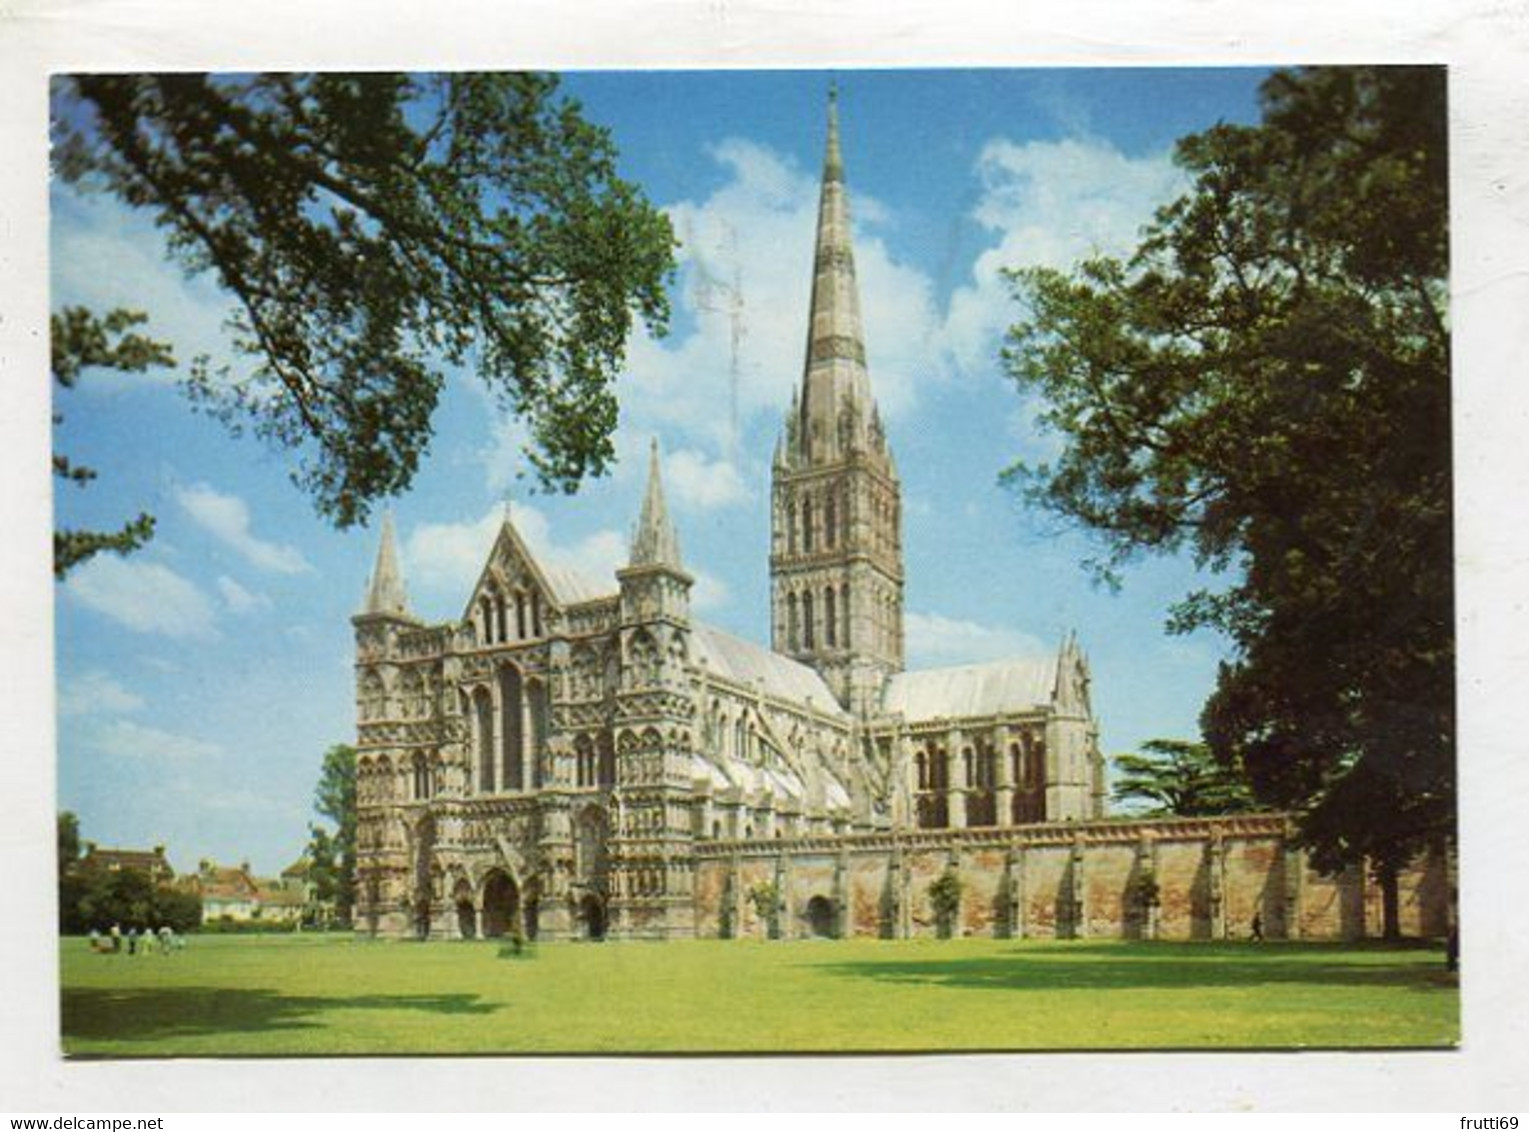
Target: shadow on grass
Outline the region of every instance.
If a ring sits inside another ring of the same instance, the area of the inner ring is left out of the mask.
[[[898,984],[919,984],[986,990],[1043,991],[1135,989],[1235,988],[1253,986],[1387,988],[1427,991],[1455,990],[1459,979],[1439,964],[1415,961],[1385,961],[1342,946],[1256,947],[1141,945],[1127,953],[1095,948],[1045,944],[1028,946],[995,956],[907,960],[893,958],[811,965],[830,975]]]
[[[500,1009],[497,1005],[478,1002],[475,994],[371,995],[316,997],[287,995],[276,991],[207,987],[168,987],[164,988],[65,988],[62,993],[62,1031],[65,1039],[147,1042],[170,1037],[190,1037],[208,1034],[247,1033],[308,1029],[321,1025],[321,1016],[333,1011],[363,1009],[423,1011],[443,1015],[484,1015]]]

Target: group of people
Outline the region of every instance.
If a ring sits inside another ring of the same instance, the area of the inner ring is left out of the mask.
[[[160,953],[166,955],[185,948],[186,938],[168,926],[161,926],[157,932],[145,928],[141,933],[136,927],[131,927],[125,935],[118,924],[113,924],[109,931],[104,934],[93,928],[88,935],[92,952],[111,954],[125,952],[130,955],[150,953],[156,944]]]

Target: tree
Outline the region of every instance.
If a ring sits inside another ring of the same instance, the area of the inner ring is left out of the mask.
[[[168,346],[131,330],[148,319],[143,313],[117,308],[100,317],[81,307],[67,307],[50,316],[51,368],[56,386],[63,391],[74,388],[83,369],[97,367],[142,373],[153,367],[174,366],[173,354]],[[115,532],[61,529],[54,533],[54,567],[56,579],[63,579],[69,570],[106,549],[123,555],[139,548],[153,536],[154,518],[142,512]],[[97,472],[55,451],[52,468],[56,476],[82,487],[97,478]],[[62,413],[53,413],[53,424],[62,424]]]
[[[80,842],[78,816],[71,811],[61,811],[57,817],[57,881],[59,930],[62,935],[76,934],[89,928],[80,921],[79,906],[87,887],[80,870]]]
[[[963,884],[954,870],[947,868],[928,888],[931,906],[936,918],[937,933],[940,938],[949,938],[958,931]]]
[[[1201,721],[1216,758],[1244,768],[1260,801],[1297,810],[1302,836],[1323,869],[1369,860],[1386,891],[1386,931],[1396,931],[1396,870],[1425,847],[1454,836],[1455,806],[1446,137],[1443,71],[1433,67],[1281,70],[1264,83],[1259,126],[1220,125],[1180,141],[1176,158],[1194,180],[1188,193],[1159,212],[1130,261],[1094,258],[1067,275],[1039,269],[1013,275],[1029,316],[1012,330],[1005,358],[1013,377],[1045,399],[1042,421],[1065,440],[1055,465],[1018,465],[1005,475],[1032,500],[1095,533],[1105,552],[1092,568],[1111,581],[1134,554],[1186,550],[1225,584],[1189,594],[1172,612],[1170,629],[1218,628],[1234,645]]]
[[[312,876],[317,901],[334,904],[337,919],[343,926],[351,923],[355,899],[357,813],[356,808],[356,749],[346,744],[335,744],[325,753],[314,797],[314,811],[334,824],[333,831],[319,824],[310,825],[310,840],[307,852],[312,862]]]
[[[1119,754],[1113,758],[1118,772],[1112,788],[1112,796],[1116,802],[1148,803],[1147,815],[1203,816],[1253,809],[1254,801],[1244,779],[1218,761],[1205,744],[1178,740],[1156,739],[1142,743],[1142,754]]]
[[[185,381],[194,401],[235,429],[250,425],[266,442],[301,453],[294,479],[311,494],[318,512],[342,528],[365,520],[373,501],[406,489],[428,444],[446,365],[468,365],[529,428],[528,458],[541,485],[569,492],[611,463],[617,410],[612,384],[638,316],[657,333],[665,329],[674,239],[668,220],[615,172],[616,151],[607,132],[587,122],[550,75],[500,73],[423,76],[380,74],[74,75],[58,82],[54,106],[55,158],[60,176],[151,212],[187,273],[210,272],[233,301],[235,346],[253,365],[246,374],[198,358]]]

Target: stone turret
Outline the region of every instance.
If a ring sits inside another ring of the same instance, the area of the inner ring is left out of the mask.
[[[691,726],[694,709],[689,674],[691,626],[689,596],[693,578],[683,567],[678,538],[663,493],[657,441],[651,447],[646,492],[632,540],[629,565],[619,571],[621,675],[617,708],[627,739],[616,749],[620,823],[611,841],[612,898],[610,904],[611,930],[634,938],[691,937],[695,932],[688,789],[694,740]]]
[[[1090,692],[1091,677],[1087,660],[1078,644],[1075,631],[1063,637],[1057,654],[1056,673],[1051,696],[1051,711],[1046,726],[1046,819],[1051,820],[1087,820],[1103,816],[1104,786],[1103,761],[1098,746],[1098,727],[1092,712]]]

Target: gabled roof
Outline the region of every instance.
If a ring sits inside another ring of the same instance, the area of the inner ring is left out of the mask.
[[[696,663],[723,678],[742,685],[761,688],[766,695],[804,705],[810,700],[814,708],[827,714],[841,716],[845,714],[831,691],[818,673],[805,665],[709,625],[695,622],[692,631],[693,655]]]
[[[899,673],[887,682],[883,697],[883,710],[889,714],[901,713],[910,723],[945,718],[978,717],[1029,711],[1050,705],[1057,680],[1057,656],[1034,658],[1022,658],[982,664]]]
[[[615,580],[604,582],[588,577],[577,570],[563,565],[550,565],[539,559],[520,535],[511,518],[506,514],[474,585],[463,615],[464,619],[471,620],[476,602],[487,584],[495,562],[513,558],[524,563],[529,573],[555,604],[562,606],[611,597],[620,592]]]
[[[593,578],[572,567],[536,563],[552,592],[553,599],[561,606],[610,598],[619,595],[619,587],[615,580],[602,580]]]
[[[150,850],[108,848],[90,845],[82,858],[82,864],[108,869],[130,869],[149,873],[156,872],[174,873],[161,847]]]

